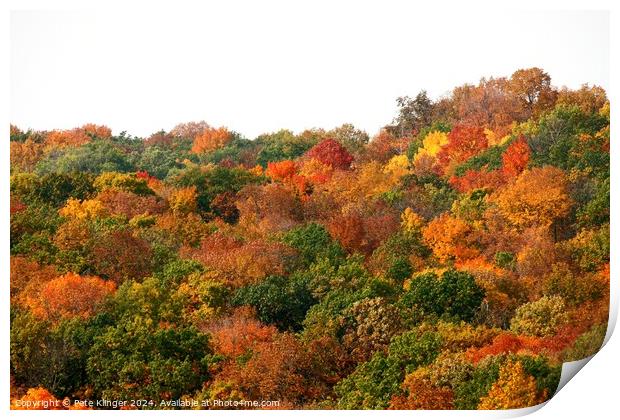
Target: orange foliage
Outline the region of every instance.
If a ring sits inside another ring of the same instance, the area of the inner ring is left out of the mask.
[[[11,165],[16,167],[24,171],[29,171],[33,170],[36,164],[44,155],[44,144],[35,142],[29,137],[24,143],[20,142],[10,141],[10,159]]]
[[[425,242],[433,251],[440,261],[446,262],[454,259],[459,262],[479,256],[479,251],[474,247],[475,243],[475,233],[469,224],[462,220],[449,215],[447,212],[432,220],[423,230],[423,238]]]
[[[23,300],[32,312],[40,318],[55,321],[62,319],[75,317],[88,318],[94,314],[104,300],[114,292],[115,286],[113,282],[105,281],[100,278],[88,276],[83,277],[73,273],[69,273],[53,279],[43,284],[28,288],[28,292]]]
[[[96,199],[101,202],[110,214],[119,214],[131,219],[136,216],[146,214],[151,215],[155,215],[163,213],[166,207],[165,203],[160,198],[151,195],[147,196],[140,195],[130,192],[118,190],[107,189],[97,195]]]
[[[333,168],[329,165],[324,164],[316,159],[310,159],[305,161],[300,171],[300,174],[308,179],[314,184],[323,184],[327,182],[331,179],[333,172]]]
[[[504,217],[515,226],[521,228],[534,225],[549,227],[554,220],[567,215],[572,205],[572,201],[568,192],[568,180],[566,174],[561,169],[550,166],[526,170],[517,177],[514,183],[508,185],[493,196],[493,200]]]
[[[86,405],[78,403],[71,405],[69,399],[61,400],[58,399],[46,389],[42,387],[36,388],[29,388],[26,394],[11,401],[10,410],[60,410],[64,409],[73,410],[91,410]]]
[[[70,130],[55,130],[48,133],[45,140],[45,145],[52,147],[77,147],[89,142],[92,137],[107,138],[111,136],[111,131],[108,127],[95,125],[96,124],[85,124],[84,126]]]
[[[296,190],[287,185],[276,183],[271,183],[263,186],[250,186],[245,188],[239,193],[236,203],[240,215],[239,224],[248,233],[253,233],[257,238],[264,234],[287,230],[295,226],[303,220],[302,203]]]
[[[295,162],[291,160],[283,160],[285,161],[273,162],[269,162],[265,174],[269,177],[274,180],[282,181],[291,179],[295,175],[297,171],[297,166]]]
[[[283,244],[258,240],[243,242],[217,232],[205,238],[197,249],[185,247],[181,249],[181,256],[194,259],[206,266],[221,272],[225,280],[231,284],[238,286],[256,282],[268,275],[285,275],[296,254],[293,249]]]
[[[10,256],[10,291],[11,297],[13,297],[26,288],[29,284],[34,283],[39,285],[48,281],[57,276],[58,274],[55,266],[44,266],[23,256]]]
[[[406,396],[397,395],[391,398],[389,409],[404,410],[450,410],[454,408],[453,403],[454,395],[452,389],[446,386],[440,387],[433,385],[429,375],[428,369],[421,368],[406,376],[402,387],[406,392]]]
[[[378,135],[373,138],[366,148],[365,155],[367,161],[372,160],[378,161],[380,163],[387,163],[393,156],[403,154],[407,149],[410,139],[406,138],[397,138],[393,136],[386,130],[382,130]]]
[[[17,399],[12,400],[10,408],[12,410],[59,410],[63,409],[63,402],[57,398],[46,389],[41,387],[36,388],[29,388],[26,394]]]
[[[332,374],[344,356],[338,345],[333,339],[321,338],[304,346],[293,334],[280,334],[272,341],[261,342],[257,345],[250,360],[244,365],[235,365],[225,375],[237,383],[242,393],[250,399],[259,399],[281,400],[283,406],[298,405],[308,401],[327,397],[334,383],[341,378]]]
[[[358,252],[368,255],[393,233],[398,230],[400,223],[398,215],[389,213],[365,214],[360,211],[353,209],[344,214],[337,214],[330,220],[327,226],[329,232],[334,238],[338,240],[343,247],[350,252]]]
[[[543,354],[553,360],[558,361],[562,351],[572,346],[578,337],[596,322],[583,322],[579,324],[565,325],[559,328],[555,335],[540,338],[531,336],[516,335],[510,332],[503,332],[497,335],[490,344],[479,348],[471,348],[467,350],[466,355],[467,359],[474,363],[477,363],[488,356],[503,354]]]
[[[211,152],[226,145],[232,138],[231,134],[225,127],[215,128],[208,127],[195,137],[191,150],[194,153],[200,153]]]
[[[267,326],[262,324],[252,316],[251,310],[245,308],[239,308],[229,317],[218,320],[207,329],[212,333],[214,349],[218,353],[233,359],[247,353],[261,343],[266,343],[272,341],[278,330],[273,326]]]
[[[502,172],[497,170],[493,171],[479,170],[478,171],[469,169],[461,177],[454,176],[450,177],[449,181],[450,185],[458,191],[463,193],[467,193],[475,189],[489,188],[494,190],[505,183],[505,177]]]

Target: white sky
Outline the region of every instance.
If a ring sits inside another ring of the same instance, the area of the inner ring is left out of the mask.
[[[215,126],[224,125],[251,138],[261,133],[287,128],[297,131],[312,127],[332,128],[347,121],[373,134],[394,117],[396,96],[416,94],[422,88],[435,98],[466,82],[474,83],[484,76],[509,76],[515,69],[540,66],[550,74],[554,85],[575,88],[586,82],[609,88],[609,16],[607,12],[462,9],[421,9],[412,2],[339,3],[254,1],[250,2],[231,1],[194,8],[125,8],[73,11],[14,11],[11,15],[11,122],[25,129],[71,128],[89,122],[108,125],[116,133],[124,130],[143,137],[161,129],[168,130],[181,121],[204,120]]]

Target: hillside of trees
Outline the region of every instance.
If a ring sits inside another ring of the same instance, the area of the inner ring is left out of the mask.
[[[85,408],[75,400],[128,401],[126,408],[162,408],[162,402],[181,399],[210,400],[278,401],[280,409],[501,409],[531,406],[551,398],[558,384],[562,362],[585,358],[598,350],[606,333],[609,297],[610,106],[603,88],[585,85],[575,90],[555,87],[544,70],[533,68],[459,87],[435,100],[425,93],[398,99],[396,117],[373,138],[348,123],[334,129],[311,129],[296,133],[284,129],[249,139],[231,129],[192,121],[142,139],[95,123],[69,130],[37,131],[11,126],[10,234],[11,244],[11,408],[22,408],[16,401],[71,400],[61,408]]]

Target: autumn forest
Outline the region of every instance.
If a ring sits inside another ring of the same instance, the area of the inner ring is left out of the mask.
[[[46,400],[53,409],[125,408],[130,409],[186,408],[183,401],[244,401],[223,408],[336,409],[503,409],[533,406],[554,396],[563,362],[585,358],[599,349],[606,334],[609,300],[610,105],[604,89],[586,84],[576,89],[555,86],[545,70],[534,67],[460,86],[435,99],[424,92],[396,99],[395,118],[373,137],[350,124],[295,133],[286,129],[249,139],[229,128],[191,121],[143,138],[91,123],[72,129],[37,131],[15,126],[10,127],[10,194],[11,408],[32,408]],[[83,401],[116,401],[113,407],[87,406]]]

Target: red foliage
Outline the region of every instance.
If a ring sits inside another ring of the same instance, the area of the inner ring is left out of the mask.
[[[331,165],[334,169],[348,169],[353,161],[353,156],[342,146],[336,141],[332,139],[327,139],[311,148],[307,153],[307,157],[316,159],[322,163],[327,165]]]
[[[456,125],[448,135],[448,142],[439,152],[437,156],[438,161],[445,174],[449,173],[452,167],[457,164],[461,163],[472,157],[484,149],[488,147],[488,141],[483,128],[476,126]]]
[[[574,325],[561,326],[555,335],[541,338],[536,337],[516,335],[510,332],[502,332],[494,338],[491,344],[480,348],[470,348],[466,353],[467,358],[475,364],[486,357],[491,355],[506,354],[510,353],[515,354],[521,353],[544,354],[550,357],[558,357],[561,352],[574,344],[575,340],[588,328],[588,324]]]
[[[530,149],[524,136],[521,135],[517,140],[510,144],[502,156],[502,163],[503,161],[502,172],[508,177],[513,177],[519,175],[526,167],[529,161],[530,155]]]
[[[10,196],[10,214],[13,215],[26,209],[27,207],[21,200],[12,194]]]
[[[360,252],[366,255],[370,255],[383,241],[398,229],[399,225],[399,221],[398,217],[391,213],[383,214],[367,215],[357,211],[351,211],[346,214],[338,214],[330,220],[327,227],[331,235],[340,242],[343,247],[350,252]]]
[[[490,171],[482,170],[478,171],[472,170],[467,170],[464,175],[460,177],[454,176],[450,177],[449,182],[451,186],[461,193],[466,193],[479,188],[488,188],[495,189],[504,184],[505,178],[501,171]]]

